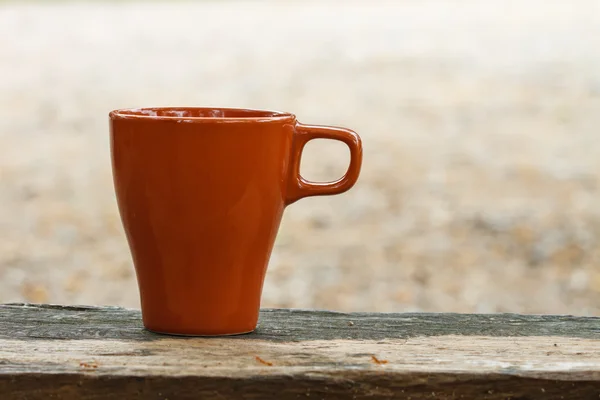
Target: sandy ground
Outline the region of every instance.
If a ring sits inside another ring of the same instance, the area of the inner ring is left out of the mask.
[[[302,200],[287,209],[265,283],[263,306],[328,308],[337,310],[568,313],[594,316],[600,313],[600,5],[595,0],[562,1],[536,0],[500,2],[489,0],[420,1],[381,2],[251,2],[101,3],[40,5],[11,3],[0,4],[0,302],[23,301],[138,306],[138,293],[131,261],[114,200],[107,140],[107,112],[114,108],[165,105],[208,105],[278,109],[295,112],[302,123],[346,125],[362,134],[365,150],[363,173],[356,187],[345,195]],[[344,148],[333,143],[312,142],[302,166],[307,178],[330,179],[342,173],[348,158]]]

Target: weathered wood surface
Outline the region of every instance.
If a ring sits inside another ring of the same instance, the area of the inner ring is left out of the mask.
[[[139,311],[116,308],[76,307],[14,304],[0,306],[0,399],[33,399],[50,397],[67,399],[142,398],[156,399],[201,398],[236,399],[356,398],[469,399],[583,399],[600,398],[600,319],[559,316],[428,314],[397,314],[341,313],[293,310],[263,310],[259,329],[253,334],[227,338],[183,338],[154,334],[142,329]]]

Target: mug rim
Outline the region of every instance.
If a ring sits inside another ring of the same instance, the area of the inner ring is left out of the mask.
[[[265,122],[279,122],[289,120],[295,120],[295,115],[288,112],[284,112],[260,109],[227,107],[196,107],[174,106],[168,107],[155,107],[123,108],[110,111],[109,116],[110,120],[120,120],[173,121],[194,123],[201,122],[244,122],[248,123]],[[213,114],[208,116],[202,115],[202,113]]]

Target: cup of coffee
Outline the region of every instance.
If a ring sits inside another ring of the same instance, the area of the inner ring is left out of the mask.
[[[117,204],[134,264],[140,295],[143,324],[149,331],[170,334],[209,336],[247,333],[256,329],[265,273],[285,207],[304,197],[339,194],[351,188],[358,179],[362,161],[362,149],[360,137],[349,129],[300,124],[292,113],[244,109],[172,107],[113,110],[109,115],[112,168]],[[350,164],[344,177],[332,182],[310,182],[300,176],[300,159],[306,142],[318,138],[340,140],[350,149]]]

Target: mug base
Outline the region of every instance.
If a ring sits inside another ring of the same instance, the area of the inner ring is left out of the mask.
[[[214,334],[205,334],[197,333],[199,334],[191,333],[181,333],[161,331],[150,329],[145,327],[146,330],[153,333],[167,336],[186,337],[204,337],[208,338],[209,337],[213,338],[220,337],[235,336],[249,334],[255,331],[254,329],[247,331],[230,333]]]

